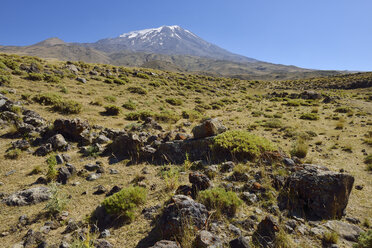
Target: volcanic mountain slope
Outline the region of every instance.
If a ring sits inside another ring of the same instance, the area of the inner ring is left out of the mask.
[[[232,53],[206,41],[189,31],[177,26],[161,26],[163,27],[135,31],[123,34],[115,38],[102,39],[94,43],[66,43],[57,38],[51,38],[33,45],[20,47],[14,46],[0,46],[0,52],[37,56],[45,58],[63,60],[79,61],[141,67],[182,72],[193,72],[211,75],[232,77],[244,79],[289,79],[306,78],[320,76],[336,75],[342,73],[337,71],[322,71],[305,69],[293,66],[289,66],[264,62]]]

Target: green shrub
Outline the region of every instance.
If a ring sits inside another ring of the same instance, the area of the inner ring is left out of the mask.
[[[290,152],[291,155],[300,158],[305,158],[307,154],[309,146],[308,145],[305,139],[301,138],[298,138],[296,142],[294,144],[291,151]]]
[[[268,128],[281,128],[283,125],[281,121],[277,119],[269,119],[271,120],[267,120],[261,125]]]
[[[114,96],[106,96],[104,97],[105,101],[112,103],[116,102],[116,97]]]
[[[141,73],[137,73],[135,76],[139,78],[145,79],[149,79],[150,78],[147,74]]]
[[[36,95],[31,99],[34,101],[40,104],[45,105],[53,105],[62,100],[61,96],[51,93],[40,93]]]
[[[285,105],[290,106],[300,106],[301,105],[301,101],[293,99],[289,99],[289,101],[288,99]]]
[[[131,86],[133,87],[128,87],[127,89],[130,93],[134,93],[144,95],[148,94],[147,93],[147,92],[144,88],[140,87],[139,87]]]
[[[145,110],[142,111],[132,112],[125,115],[125,119],[128,120],[134,121],[143,120],[143,122],[146,118],[151,117],[155,116],[154,115],[151,111]]]
[[[120,192],[116,193],[109,197],[104,200],[102,204],[107,212],[112,215],[123,218],[130,221],[134,219],[135,215],[135,211],[138,206],[146,202],[147,193],[146,189],[141,187],[136,186],[134,187],[123,188]]]
[[[122,107],[128,110],[134,110],[136,109],[136,105],[133,101],[129,100],[127,102],[122,105]]]
[[[296,245],[289,235],[281,228],[277,234],[274,242],[274,248],[290,248],[297,247]]]
[[[202,114],[200,112],[193,110],[187,110],[182,112],[182,117],[185,119],[189,119],[190,121],[194,121],[202,118]]]
[[[230,152],[233,157],[239,159],[248,159],[253,160],[260,156],[260,154],[266,151],[271,151],[276,150],[276,147],[268,140],[262,137],[254,135],[247,131],[234,130],[232,131],[227,131],[223,133],[216,136],[214,140],[213,149],[219,152],[224,152],[222,153]]]
[[[371,154],[367,156],[366,156],[364,160],[364,163],[368,166],[366,167],[368,171],[372,171],[372,154]]]
[[[52,181],[56,179],[58,174],[58,172],[56,168],[57,162],[56,157],[53,155],[51,155],[46,161],[46,162],[48,166],[48,170],[46,176],[48,181]]]
[[[4,157],[8,159],[12,159],[14,160],[18,158],[19,158],[20,154],[21,154],[21,150],[17,148],[18,149],[13,149],[9,150],[5,153]]]
[[[11,59],[7,59],[2,62],[10,69],[15,70],[19,68],[19,64],[15,61]]]
[[[42,81],[44,79],[44,75],[40,73],[29,73],[27,79],[34,81]]]
[[[330,231],[323,233],[323,239],[322,237],[323,242],[327,243],[328,244],[337,244],[338,240],[338,234],[335,232],[328,232]]]
[[[351,108],[343,106],[341,107],[339,107],[335,109],[335,112],[340,113],[351,113],[353,112]]]
[[[120,112],[120,108],[114,105],[107,105],[109,106],[105,106],[105,112],[103,112],[107,115],[115,116],[119,115],[121,111]]]
[[[115,78],[114,80],[113,78],[113,83],[120,85],[125,85],[126,83],[127,82],[121,79]]]
[[[0,85],[5,84],[11,83],[10,82],[11,77],[7,75],[0,75]]]
[[[84,155],[88,157],[93,157],[97,158],[101,153],[98,146],[94,145],[90,145],[89,148],[88,146],[84,154]]]
[[[159,112],[154,115],[155,120],[160,121],[158,122],[169,123],[175,123],[182,118],[176,113],[172,111],[166,110]]]
[[[60,77],[56,76],[57,75],[44,74],[44,79],[46,82],[53,83],[60,83],[61,79],[60,81]]]
[[[301,115],[300,118],[300,119],[309,120],[318,120],[319,118],[319,116],[315,113],[305,113]]]
[[[54,104],[52,108],[55,111],[59,112],[63,114],[76,114],[80,113],[82,109],[82,105],[79,103],[75,101],[71,100],[67,100],[63,101],[60,101]]]
[[[357,244],[354,245],[353,248],[371,248],[372,246],[372,229],[371,229],[366,232],[362,232],[358,238],[358,240]]]
[[[67,205],[67,199],[64,195],[63,196],[55,183],[52,183],[48,185],[51,193],[51,197],[44,208],[49,216],[55,216],[59,214],[63,211],[64,211]]]
[[[218,218],[223,214],[225,214],[230,217],[234,216],[237,210],[242,203],[242,200],[237,196],[235,192],[227,191],[223,188],[216,187],[216,188],[206,190],[198,192],[198,201],[205,205],[208,210],[216,210],[215,217]]]
[[[181,99],[173,98],[167,98],[165,101],[170,104],[175,106],[179,106],[182,105],[182,101]]]
[[[113,83],[113,80],[111,79],[106,78],[104,81],[104,83],[111,84]]]

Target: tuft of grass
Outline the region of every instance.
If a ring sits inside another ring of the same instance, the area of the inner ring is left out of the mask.
[[[217,151],[225,152],[229,152],[234,158],[241,159],[248,159],[253,160],[260,156],[260,154],[266,151],[272,151],[276,150],[275,145],[265,138],[260,136],[254,135],[247,131],[236,130],[232,130],[223,133],[216,136],[214,140],[213,149]]]
[[[34,81],[42,81],[44,79],[44,75],[40,73],[29,73],[27,77],[27,79]]]
[[[301,115],[300,118],[300,119],[309,120],[318,120],[319,118],[318,114],[314,113],[305,113]]]
[[[120,108],[114,105],[107,105],[109,106],[105,106],[105,112],[103,112],[107,115],[115,116],[119,115],[121,111]]]
[[[371,248],[372,246],[372,229],[367,230],[369,231],[363,232],[359,235],[357,244],[354,244],[353,248]]]
[[[48,170],[46,176],[46,177],[48,181],[52,181],[56,180],[58,173],[57,168],[56,170],[57,162],[56,157],[53,155],[51,155],[46,161],[46,162],[48,166]]]
[[[339,238],[337,233],[332,231],[333,232],[328,232],[330,231],[326,232],[323,235],[322,241],[328,244],[337,244],[338,240],[338,238]]]
[[[282,229],[280,229],[276,236],[274,243],[274,248],[289,248],[296,247],[296,246],[294,242],[288,234]]]
[[[122,105],[122,107],[128,110],[134,110],[136,109],[136,105],[132,100],[128,100],[127,102]]]
[[[366,168],[368,171],[372,171],[372,154],[370,154],[365,157],[364,162],[366,164]]]
[[[167,98],[165,101],[170,104],[176,106],[181,106],[182,104],[182,100],[177,98]]]
[[[290,152],[291,155],[300,158],[305,158],[307,154],[309,146],[305,139],[299,137],[295,143],[293,144],[292,149]]]
[[[138,206],[146,202],[147,193],[146,189],[141,187],[136,186],[134,187],[123,188],[120,192],[116,193],[109,197],[104,200],[102,204],[107,212],[112,215],[123,218],[130,221],[134,220],[135,215],[135,211]]]
[[[242,205],[243,201],[237,196],[235,192],[227,191],[223,188],[217,187],[215,188],[206,190],[198,192],[198,201],[202,203],[206,206],[208,210],[215,210],[215,218],[218,218],[225,214],[229,217],[233,217],[235,214],[238,208]]]
[[[146,110],[141,110],[143,111],[132,112],[125,115],[125,119],[127,120],[136,121],[140,120],[144,120],[149,117],[153,117],[154,115],[154,113],[150,111]]]
[[[6,159],[10,159],[14,160],[18,159],[21,153],[21,150],[17,148],[16,149],[12,149],[7,151],[4,156]]]
[[[53,105],[52,109],[57,112],[64,114],[76,114],[80,113],[82,109],[82,105],[79,103],[75,101],[71,100],[63,100],[65,101],[60,101]]]
[[[66,209],[67,204],[68,202],[66,196],[61,194],[61,193],[56,183],[52,183],[48,185],[51,193],[51,197],[44,208],[49,216],[56,216]]]
[[[134,93],[142,95],[146,95],[147,93],[147,92],[144,88],[135,86],[131,86],[133,87],[128,87],[127,89],[130,93]]]
[[[115,100],[117,100],[115,96],[105,96],[104,99],[106,102],[113,103],[117,101]]]

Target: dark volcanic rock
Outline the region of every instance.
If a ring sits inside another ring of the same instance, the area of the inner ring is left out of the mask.
[[[260,222],[257,228],[257,229],[254,233],[252,238],[255,243],[258,244],[263,247],[272,247],[276,237],[276,234],[279,230],[279,225],[277,221],[276,221],[274,217],[269,215],[269,216],[264,217],[266,218]]]
[[[54,131],[55,131],[62,134],[62,135],[68,139],[71,139],[72,141],[81,142],[83,138],[82,133],[85,131],[90,129],[90,127],[87,121],[83,121],[78,118],[74,119],[70,119],[72,120],[66,119],[56,119],[54,122]]]
[[[232,240],[229,242],[230,248],[250,248],[249,242],[245,237],[241,236],[237,238]]]
[[[204,229],[208,216],[208,211],[204,205],[196,202],[191,198],[183,195],[176,195],[171,198],[170,203],[164,208],[163,213],[159,221],[159,229],[161,230],[163,238],[167,239],[172,238],[181,234],[184,227],[188,227],[193,224],[195,228],[200,230]]]
[[[290,213],[295,216],[302,217],[312,220],[327,219],[340,218],[344,215],[344,211],[348,203],[349,196],[353,187],[354,177],[348,174],[333,172],[322,166],[305,164],[302,169],[290,175],[284,187],[283,192],[287,192],[280,195],[279,201],[281,209],[288,209]]]

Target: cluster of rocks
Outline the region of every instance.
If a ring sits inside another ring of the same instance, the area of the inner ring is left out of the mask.
[[[310,90],[306,90],[300,93],[289,93],[284,91],[282,92],[277,92],[275,91],[267,94],[266,97],[269,99],[277,97],[278,98],[287,98],[294,99],[313,100],[319,100],[323,99],[323,103],[326,103],[335,102],[336,98],[335,97],[331,97],[327,95],[322,94],[318,92]]]

